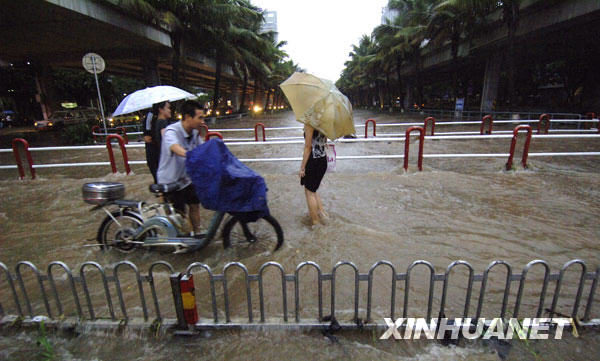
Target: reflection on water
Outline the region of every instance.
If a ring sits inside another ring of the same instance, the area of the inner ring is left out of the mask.
[[[269,207],[284,229],[286,239],[283,248],[274,254],[253,252],[251,245],[223,250],[219,239],[207,248],[192,255],[172,255],[142,251],[127,255],[81,247],[96,237],[97,228],[104,216],[101,211],[89,212],[91,207],[81,200],[81,184],[101,180],[123,182],[126,186],[127,198],[154,201],[147,188],[152,179],[145,166],[133,166],[134,175],[110,174],[110,167],[51,169],[38,169],[39,179],[15,181],[16,170],[0,170],[0,260],[12,269],[18,260],[30,260],[43,270],[50,261],[61,260],[75,270],[86,260],[106,265],[125,259],[132,260],[144,274],[152,262],[163,259],[182,272],[191,262],[205,262],[219,274],[228,261],[241,261],[255,274],[264,262],[277,261],[291,274],[301,261],[316,261],[327,273],[340,260],[352,260],[363,274],[378,260],[384,259],[394,263],[397,272],[404,272],[415,259],[429,260],[440,274],[453,260],[467,260],[480,274],[492,260],[506,260],[517,274],[532,259],[545,259],[555,273],[566,261],[577,258],[585,260],[590,272],[600,263],[598,218],[600,214],[599,159],[580,157],[529,158],[530,170],[520,170],[520,150],[515,157],[516,172],[502,171],[506,159],[424,159],[424,172],[416,172],[417,141],[412,141],[409,171],[405,173],[400,160],[338,160],[336,171],[327,174],[319,191],[331,218],[327,225],[310,230],[304,195],[297,177],[298,162],[248,163],[265,178],[269,189]],[[425,154],[454,153],[507,153],[511,139],[487,140],[432,140],[425,143]],[[229,356],[255,349],[273,336],[290,353],[305,351],[303,344],[309,342],[319,349],[320,337],[304,335],[292,339],[281,333],[248,337],[242,344],[223,342],[218,347]],[[241,158],[301,157],[302,144],[231,147],[232,152]],[[534,139],[530,152],[599,151],[598,139],[572,140]],[[341,267],[336,278],[336,314],[349,320],[353,314],[353,273]],[[403,142],[336,144],[337,155],[382,154],[403,154]],[[417,267],[411,278],[409,311],[425,314],[428,276],[426,269]],[[40,163],[107,160],[106,150],[95,151],[34,153],[35,160]],[[389,313],[389,269],[379,267],[375,272],[374,297],[374,319]],[[457,269],[450,287],[446,315],[450,317],[462,313],[467,273]],[[484,313],[492,313],[500,307],[506,272],[496,267],[490,276]],[[264,119],[231,120],[211,127],[250,128],[258,120],[269,126],[297,126],[290,112]],[[244,317],[246,308],[242,273],[232,269],[230,301],[233,315]],[[302,314],[309,318],[316,315],[314,272],[307,269],[300,274],[308,282],[302,286]],[[269,314],[282,314],[277,272],[270,268],[265,274],[273,288],[266,287],[266,309]],[[388,357],[376,342],[366,346],[357,341],[349,341],[330,358],[345,357],[344,349],[363,350],[362,358]],[[134,281],[124,273],[123,280],[127,304],[140,304]],[[527,290],[521,314],[531,313],[537,306],[539,287]],[[159,270],[159,297],[167,303],[170,297],[166,270]],[[560,292],[568,299],[561,310],[568,314],[576,289],[567,281]],[[445,348],[425,344],[417,353],[425,359]],[[301,130],[267,131],[267,136],[301,136]],[[533,268],[527,279],[534,284],[543,278],[543,270]],[[364,314],[367,290],[360,284],[360,314]],[[130,160],[143,160],[143,149],[130,149]],[[354,122],[361,123],[372,114],[357,110]],[[394,117],[383,115],[374,118],[380,123],[397,122]],[[388,132],[400,133],[399,128],[380,128],[376,134],[383,136]],[[567,271],[567,280],[577,280],[579,269]],[[402,300],[404,282],[397,282],[397,300]],[[435,291],[434,311],[438,307],[441,291],[437,284]],[[201,290],[209,284],[203,276],[197,281],[196,288]],[[252,137],[247,133],[225,133],[225,137]],[[474,130],[468,127],[444,127],[443,131]],[[212,212],[203,211],[203,221],[207,227]],[[11,305],[6,294],[0,294],[0,303]],[[197,297],[209,307],[208,295],[202,294]],[[329,288],[327,281],[324,285],[324,298],[328,300]],[[397,302],[395,314],[402,314],[402,302]],[[94,290],[101,305],[103,289]],[[258,298],[253,294],[254,310],[258,309]],[[478,346],[461,352],[481,352]],[[477,297],[471,300],[471,310],[476,309]],[[514,286],[508,302],[513,302],[516,291]],[[166,309],[166,317],[173,317],[172,310]],[[598,301],[591,314],[598,314]],[[26,282],[35,281],[29,273]],[[157,349],[169,347],[159,343]],[[222,301],[222,289],[217,297]]]

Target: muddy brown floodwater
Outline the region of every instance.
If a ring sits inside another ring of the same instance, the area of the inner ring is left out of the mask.
[[[269,208],[285,231],[285,244],[278,253],[258,252],[249,245],[223,250],[220,239],[195,254],[175,255],[143,251],[125,255],[115,251],[105,252],[83,245],[90,244],[104,215],[82,201],[81,184],[93,181],[117,181],[125,184],[127,199],[154,200],[147,187],[153,181],[145,165],[132,165],[133,174],[111,174],[109,167],[37,169],[38,179],[17,181],[16,170],[0,170],[0,260],[12,270],[18,261],[29,260],[44,271],[49,262],[61,260],[74,269],[87,260],[106,265],[128,258],[145,274],[150,264],[158,260],[169,261],[179,272],[195,261],[206,263],[219,274],[229,261],[243,262],[254,275],[263,263],[276,260],[290,274],[301,261],[315,261],[327,273],[340,260],[352,261],[363,274],[378,260],[388,260],[402,273],[414,260],[430,261],[441,274],[453,260],[468,260],[479,275],[492,260],[505,260],[517,274],[532,259],[546,260],[555,273],[570,259],[584,259],[590,272],[600,265],[600,187],[600,157],[530,157],[527,171],[519,167],[523,138],[519,139],[515,160],[517,171],[504,171],[505,158],[425,159],[423,172],[416,171],[417,140],[412,140],[409,172],[403,171],[401,159],[369,160],[338,160],[335,172],[327,172],[319,191],[330,216],[329,224],[310,229],[303,191],[297,176],[299,162],[252,162],[246,163],[267,180]],[[267,359],[284,357],[292,359],[411,359],[498,359],[492,348],[480,342],[451,348],[425,342],[378,341],[376,337],[360,335],[340,336],[340,343],[332,344],[317,333],[260,332],[217,333],[200,340],[143,341],[131,334],[128,341],[114,341],[105,353],[87,354],[84,346],[115,337],[108,335],[53,339],[60,351],[73,358],[110,359],[129,351],[130,359],[161,359],[166,354],[191,355],[190,345],[197,345],[198,355],[212,355],[221,359]],[[546,359],[583,359],[591,350],[600,355],[597,333],[588,333],[577,339],[514,344],[508,359],[533,359],[536,351]],[[510,139],[426,140],[425,154],[458,153],[508,153]],[[301,157],[302,144],[263,145],[230,145],[231,151],[239,158]],[[582,139],[533,139],[530,152],[600,151],[599,138]],[[349,268],[341,267],[336,277],[336,316],[345,321],[353,317],[353,274]],[[89,151],[33,152],[35,163],[57,163],[107,161],[106,149]],[[403,154],[404,142],[336,143],[337,155]],[[409,314],[425,317],[429,275],[424,267],[417,267],[411,277]],[[375,270],[373,310],[375,321],[389,312],[390,272],[386,267]],[[258,120],[268,127],[298,126],[291,111],[266,117],[231,120],[209,126],[213,128],[252,128]],[[499,268],[491,273],[482,316],[499,313],[506,272]],[[457,270],[456,284],[449,289],[446,317],[458,316],[462,311],[467,273]],[[266,271],[265,306],[269,315],[281,316],[280,290],[277,286],[278,274],[272,269]],[[535,313],[543,271],[534,268],[530,273],[520,315]],[[305,271],[303,276],[301,313],[309,318],[316,314],[315,271]],[[246,310],[242,273],[232,269],[230,302],[233,316],[243,318]],[[558,310],[569,314],[580,270],[574,267],[566,271]],[[365,119],[374,118],[379,124],[423,120],[356,110],[355,124],[363,124]],[[0,357],[18,356],[33,338],[25,333],[10,337],[20,347],[12,351],[0,351]],[[127,304],[139,304],[134,279],[122,276]],[[15,314],[5,280],[0,277],[0,301],[8,314]],[[159,297],[166,305],[171,297],[166,272],[159,273]],[[267,130],[267,137],[302,137],[302,130]],[[209,317],[209,295],[198,293],[201,317]],[[436,126],[438,132],[478,130],[478,126]],[[396,315],[402,313],[403,282],[397,282]],[[360,284],[360,316],[365,317],[366,289]],[[253,138],[253,132],[226,132],[225,138]],[[131,160],[144,160],[143,149],[129,149]],[[376,134],[401,133],[405,128],[379,128]],[[13,164],[12,154],[0,153],[0,164]],[[437,283],[433,305],[439,309],[440,289]],[[473,288],[472,311],[477,307],[478,287]],[[206,276],[196,281],[196,290],[207,286]],[[508,305],[513,305],[517,287],[512,287]],[[206,227],[212,213],[204,210],[203,220]],[[255,318],[258,314],[258,298],[253,295]],[[599,302],[595,302],[592,315],[599,316]],[[165,308],[166,317],[174,317],[173,309]],[[324,283],[324,300],[328,300],[329,288]],[[34,307],[43,312],[43,303],[34,303]],[[141,316],[141,308],[135,308],[132,315]],[[28,274],[25,282],[33,284],[34,278]],[[587,300],[591,281],[583,292]],[[101,305],[101,288],[95,291]],[[123,172],[121,159],[117,157],[118,168]],[[357,128],[358,135],[364,134],[364,128]],[[129,344],[144,344],[132,349]]]

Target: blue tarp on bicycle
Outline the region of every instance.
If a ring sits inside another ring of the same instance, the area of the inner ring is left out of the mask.
[[[211,210],[227,212],[247,222],[255,221],[259,218],[269,215],[266,196],[267,188],[264,179],[258,174],[238,160],[229,150],[222,140],[214,138],[198,146],[187,154],[186,165],[187,172],[192,181],[198,197],[203,207]]]

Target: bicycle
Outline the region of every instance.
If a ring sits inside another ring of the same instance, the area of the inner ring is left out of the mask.
[[[225,220],[222,232],[223,247],[227,248],[234,244],[246,242],[259,245],[268,250],[276,251],[282,246],[284,239],[283,231],[277,220],[270,214],[249,220],[248,215],[235,212],[230,213],[215,211],[206,234],[191,236],[185,233],[183,216],[176,212],[172,204],[166,201],[148,204],[142,201],[124,199],[125,189],[123,183],[109,182],[84,183],[82,191],[84,201],[95,206],[92,210],[102,209],[107,215],[99,226],[96,237],[97,245],[103,250],[114,248],[119,251],[127,253],[143,247],[173,249],[173,253],[183,253],[196,251],[207,246],[215,237],[221,224]],[[149,185],[149,190],[159,198],[166,199],[169,193],[179,189],[179,183]]]

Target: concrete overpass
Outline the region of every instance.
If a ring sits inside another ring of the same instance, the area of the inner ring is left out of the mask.
[[[515,36],[515,49],[516,67],[528,68],[532,59],[544,59],[549,60],[561,58],[573,60],[573,56],[590,57],[600,61],[598,42],[600,38],[600,1],[593,0],[543,1],[523,0],[521,6],[519,23]],[[457,56],[453,57],[451,44],[447,43],[441,46],[428,46],[423,49],[423,65],[422,80],[426,83],[432,83],[444,79],[449,79],[456,73],[464,73],[481,72],[483,77],[481,111],[489,111],[497,96],[501,72],[505,66],[508,38],[508,28],[501,23],[501,12],[491,14],[493,30],[476,37],[470,41],[464,39],[459,43]],[[414,67],[406,67],[400,71],[408,87],[405,91],[409,96],[405,98],[405,106],[411,104],[410,76],[414,73]],[[591,78],[588,80],[598,82],[598,72],[590,69],[581,69],[589,71]]]
[[[0,7],[5,15],[0,26],[0,65],[31,63],[35,66],[39,93],[42,103],[51,103],[56,99],[52,89],[50,69],[54,67],[62,67],[82,69],[81,60],[84,54],[91,52],[99,53],[106,61],[106,73],[144,79],[147,86],[162,84],[172,84],[172,61],[173,51],[169,29],[161,26],[148,24],[134,18],[118,8],[100,2],[89,0],[0,0]],[[186,55],[180,74],[181,82],[187,85],[213,89],[215,80],[215,61],[203,55],[195,49],[189,47],[183,50]],[[229,67],[223,67],[220,91],[235,98],[241,89],[242,83],[233,73]]]

